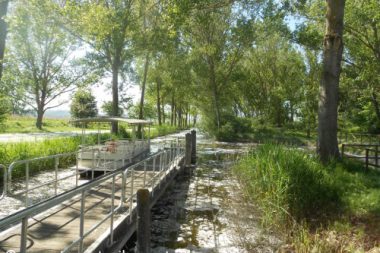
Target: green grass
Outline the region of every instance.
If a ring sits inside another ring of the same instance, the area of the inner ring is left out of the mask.
[[[264,128],[255,128],[252,132],[247,134],[245,137],[247,140],[259,143],[270,143],[290,145],[300,146],[305,145],[311,144],[315,144],[316,137],[312,135],[308,138],[305,132],[291,129],[283,128],[266,127]]]
[[[277,232],[289,241],[296,252],[351,252],[351,250],[361,250],[373,247],[380,243],[380,173],[376,171],[366,171],[359,163],[333,162],[326,166],[322,165],[315,156],[300,150],[282,146],[266,144],[260,147],[254,152],[235,166],[234,171],[242,185],[247,201],[254,202],[257,207],[256,211],[261,218],[263,226]],[[336,239],[331,239],[332,235]]]
[[[43,122],[43,129],[39,130],[35,125],[35,121],[36,121],[35,117],[25,116],[11,116],[4,122],[4,126],[0,129],[1,133],[24,133],[47,132],[54,132],[67,131],[80,130],[80,128],[76,128],[69,124],[69,119],[52,119],[46,118]]]
[[[81,136],[75,137],[64,137],[51,139],[35,142],[4,143],[0,143],[0,163],[8,167],[12,162],[20,160],[31,159],[31,158],[48,156],[61,153],[68,153],[76,151],[81,143]],[[32,175],[41,171],[54,169],[54,159],[49,159],[51,160],[35,162],[30,164],[30,171]],[[151,130],[150,137],[152,138],[176,132],[179,130],[175,127],[173,127],[166,125],[161,126],[153,126]],[[64,167],[74,163],[75,159],[74,155],[65,159],[60,159],[60,167]],[[101,139],[103,140],[111,138],[116,139],[121,138],[125,138],[130,136],[129,130],[124,136],[119,136],[107,134],[102,134]],[[20,166],[21,167],[16,168],[11,177],[16,178],[24,176],[24,168]],[[97,143],[97,135],[87,135],[86,138],[85,143],[90,145]],[[3,178],[3,171],[0,171],[0,178]]]
[[[150,134],[150,138],[153,138],[170,134],[178,132],[180,129],[175,126],[167,125],[166,124],[159,126],[160,125],[155,125],[151,127]]]
[[[11,163],[15,161],[47,156],[63,153],[68,153],[76,151],[81,143],[81,136],[76,137],[67,137],[48,139],[36,142],[25,142],[4,144],[4,143],[0,144],[0,163],[8,167]],[[54,169],[54,159],[50,159],[45,161],[34,162],[30,164],[30,169],[31,175],[35,174],[41,171]],[[60,167],[64,167],[74,163],[75,159],[75,155],[74,155],[65,159],[60,159]],[[20,166],[14,169],[16,170],[12,175],[15,179],[24,175],[24,169]],[[86,144],[95,144],[97,141],[97,135],[91,135],[86,137]],[[107,134],[102,134],[102,140],[109,139],[111,135]],[[4,177],[1,170],[0,174],[0,178]]]

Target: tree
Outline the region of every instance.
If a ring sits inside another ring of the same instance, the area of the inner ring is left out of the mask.
[[[67,21],[70,25],[70,29],[79,37],[89,45],[93,49],[87,55],[90,60],[90,64],[106,72],[110,72],[112,76],[112,116],[118,116],[119,112],[119,78],[123,71],[128,71],[131,57],[130,53],[131,39],[133,35],[133,29],[135,25],[133,0],[121,0],[117,1],[105,0],[80,2],[72,0],[66,2],[65,9],[65,16]],[[112,132],[117,134],[118,128],[117,121],[112,124]]]
[[[339,81],[341,69],[341,64],[343,49],[343,24],[345,0],[326,0],[327,7],[326,16],[326,28],[324,40],[323,57],[322,77],[320,85],[319,100],[318,127],[318,144],[317,151],[320,157],[321,161],[326,162],[330,159],[339,157],[339,151],[337,137],[338,102]]]
[[[3,67],[3,62],[5,50],[5,46],[7,33],[7,24],[5,20],[4,19],[7,13],[8,8],[9,0],[3,0],[1,1],[0,2],[0,80],[2,79]]]
[[[71,115],[71,117],[76,118],[84,118],[93,117],[97,116],[98,112],[98,111],[95,98],[90,91],[87,91],[83,89],[79,89],[74,95],[72,101],[70,109]]]
[[[49,0],[30,0],[26,1],[22,1],[17,4],[14,16],[11,22],[12,32],[10,37],[11,41],[10,45],[10,59],[14,60],[13,68],[9,70],[9,75],[15,77],[9,87],[22,87],[24,95],[21,99],[36,111],[37,117],[35,126],[41,130],[44,113],[48,110],[59,106],[68,101],[60,101],[55,104],[53,104],[61,95],[73,92],[78,83],[84,84],[90,80],[86,74],[88,70],[83,69],[71,55],[75,47],[75,42],[62,28],[61,24],[55,21],[55,4]]]
[[[101,107],[103,112],[108,116],[115,116],[113,112],[113,105],[112,101],[107,101],[103,103]],[[123,108],[119,107],[118,115],[116,116],[120,116],[123,115],[124,111]]]
[[[5,120],[7,116],[10,111],[9,101],[6,97],[1,94],[0,95],[0,125],[2,125]]]

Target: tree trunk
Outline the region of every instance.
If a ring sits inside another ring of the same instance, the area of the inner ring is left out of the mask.
[[[175,125],[174,124],[174,117],[175,111],[174,98],[174,94],[172,95],[171,104],[171,126]]]
[[[161,98],[161,103],[162,109],[161,107],[162,119],[162,123],[165,124],[166,122],[165,106],[165,104],[163,100],[165,99],[163,98]]]
[[[178,110],[178,125],[181,129],[182,127],[182,110],[181,106]]]
[[[39,104],[37,109],[37,113],[36,126],[38,129],[42,130],[42,126],[43,120],[44,110],[42,106],[42,105]]]
[[[322,78],[320,83],[319,100],[318,125],[318,144],[317,151],[322,162],[326,163],[332,158],[339,158],[339,151],[337,137],[338,98],[339,80],[341,69],[341,63],[343,48],[343,24],[345,0],[326,0],[327,5],[326,24],[326,28],[324,40],[323,63]]]
[[[177,126],[177,107],[174,103],[174,110],[173,108],[174,118],[173,120],[174,126]]]
[[[148,70],[149,68],[149,52],[146,53],[146,54],[144,66],[143,80],[142,85],[141,95],[140,102],[139,115],[139,119],[144,119],[144,109],[143,111],[144,106],[144,102],[146,83]],[[138,133],[141,137],[141,125],[139,125],[138,128]]]
[[[118,79],[120,66],[119,63],[119,59],[120,55],[116,54],[115,57],[112,68],[112,116],[116,116],[114,117],[120,116],[119,113],[119,99],[118,92],[119,94]],[[114,134],[118,134],[118,123],[116,122],[112,122],[111,132]]]
[[[3,70],[3,62],[5,50],[6,37],[7,33],[7,25],[4,19],[7,13],[8,6],[9,0],[2,0],[4,1],[0,1],[0,79],[1,81]]]
[[[158,122],[161,127],[162,122],[161,121],[161,111],[160,96],[160,81],[158,77],[156,81],[157,85],[157,110]]]
[[[373,106],[374,106],[378,121],[380,121],[380,107],[378,99],[377,101],[377,96],[375,92],[376,91],[372,91],[372,96],[371,98]]]
[[[215,73],[215,69],[214,64],[212,60],[210,60],[210,84],[212,88],[212,94],[214,102],[215,110],[216,122],[218,131],[220,128],[220,114],[218,94],[216,80]]]

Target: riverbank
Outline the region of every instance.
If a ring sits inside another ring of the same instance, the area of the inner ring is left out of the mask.
[[[276,145],[264,145],[242,160],[235,166],[234,171],[242,187],[246,202],[254,204],[253,209],[263,227],[275,233],[286,243],[283,247],[292,252],[366,252],[370,250],[379,250],[378,246],[380,242],[380,214],[380,172],[372,170],[366,171],[361,164],[344,162],[332,162],[326,166],[322,165],[313,154],[299,149]]]

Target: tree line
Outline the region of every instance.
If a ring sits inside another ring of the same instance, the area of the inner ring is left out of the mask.
[[[219,137],[248,129],[247,125],[262,124],[297,127],[310,134],[318,130],[319,141],[318,150],[322,157],[339,156],[336,136],[338,129],[358,131],[380,132],[379,79],[380,47],[379,31],[380,7],[377,0],[362,1],[356,0],[323,1],[263,0],[204,0],[200,1],[182,0],[99,0],[95,1],[21,0],[1,0],[0,25],[1,91],[3,104],[9,104],[13,113],[24,113],[31,108],[37,115],[36,127],[41,128],[45,111],[60,104],[62,95],[106,81],[113,98],[107,105],[109,114],[116,116],[123,112],[141,118],[153,118],[160,124],[167,123],[185,126],[201,121],[204,128]],[[142,90],[138,105],[133,103],[125,94],[130,82],[138,84]],[[113,125],[113,131],[117,131],[117,125]]]

